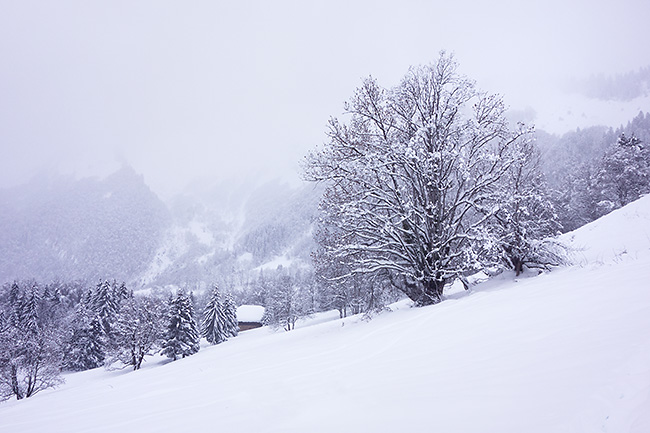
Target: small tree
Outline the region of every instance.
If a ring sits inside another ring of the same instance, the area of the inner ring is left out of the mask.
[[[164,331],[164,318],[165,314],[164,304],[154,298],[143,298],[130,296],[124,300],[114,327],[115,342],[111,354],[110,361],[117,360],[128,366],[132,366],[134,370],[139,370],[146,355],[152,355],[154,351],[160,347]]]
[[[90,304],[92,309],[100,319],[102,326],[107,337],[110,339],[111,333],[111,327],[114,321],[119,308],[119,305],[114,286],[113,287],[107,279],[98,283],[92,295],[91,303]]]
[[[2,350],[0,354],[0,399],[5,399],[14,396],[18,399],[27,398],[45,389],[57,386],[64,381],[60,376],[61,354],[59,347],[57,335],[49,331],[42,331],[37,334],[24,333],[15,328],[0,335],[0,346]]]
[[[43,329],[38,320],[38,298],[37,289],[33,286],[29,294],[24,297],[16,296],[14,300],[12,319],[2,327],[0,334],[0,399],[6,399],[14,396],[18,399],[27,398],[47,388],[56,386],[63,381],[60,375],[62,355],[60,348],[60,336],[57,329]]]
[[[215,285],[209,301],[204,310],[203,315],[203,319],[201,328],[203,337],[211,344],[218,344],[226,341],[229,335],[228,325],[224,307],[221,301],[218,287]]]
[[[280,268],[278,271],[278,278],[274,281],[272,289],[269,293],[265,302],[265,314],[264,323],[276,327],[282,327],[286,332],[294,329],[297,320],[301,317],[307,315],[302,297],[303,294],[300,286],[296,283],[295,278],[291,276],[288,272]]]
[[[180,289],[175,297],[171,297],[168,306],[167,326],[164,335],[163,347],[161,353],[174,360],[180,357],[184,357],[189,356],[199,351],[200,347],[199,343],[200,337],[194,318],[193,307],[189,298]]]
[[[533,141],[521,140],[513,146],[514,161],[500,183],[501,187],[500,193],[495,195],[494,209],[499,209],[494,214],[493,225],[488,229],[492,231],[492,238],[497,240],[494,251],[496,258],[519,275],[525,266],[539,268],[546,268],[564,263],[564,250],[560,244],[551,238],[560,232],[560,227],[554,207],[546,189],[546,183],[540,167],[540,155]]]
[[[628,137],[622,132],[616,144],[604,157],[600,165],[597,176],[597,182],[601,189],[601,199],[613,202],[612,209],[624,206],[650,191],[650,152],[636,136]]]
[[[105,335],[99,318],[87,309],[85,303],[80,303],[74,315],[74,319],[69,335],[64,342],[64,351],[63,364],[64,368],[74,371],[81,371],[96,368],[103,365],[106,356],[107,344]]]
[[[31,333],[38,333],[40,324],[38,310],[39,312],[40,297],[37,286],[33,284],[29,292],[25,297],[20,308],[20,316],[19,320],[23,329]]]
[[[236,337],[238,334],[239,328],[236,310],[237,309],[232,296],[229,292],[225,297],[223,304],[224,313],[225,321],[225,325],[227,337]]]

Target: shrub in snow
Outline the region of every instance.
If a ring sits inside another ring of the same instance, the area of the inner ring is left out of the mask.
[[[128,366],[132,366],[134,370],[138,370],[147,355],[152,355],[161,345],[164,329],[165,308],[163,303],[155,298],[131,296],[124,301],[121,308],[114,326],[114,342],[111,354],[110,362],[117,360]]]

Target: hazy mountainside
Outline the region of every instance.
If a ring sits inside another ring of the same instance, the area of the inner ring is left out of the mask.
[[[58,279],[96,279],[106,277],[128,280],[131,276],[143,271],[145,264],[151,260],[161,234],[169,222],[170,216],[164,205],[144,183],[142,178],[129,168],[123,168],[104,179],[37,178],[25,185],[0,192],[0,281],[32,278],[39,281]]]
[[[537,144],[541,154],[541,163],[560,223],[564,232],[573,230],[610,212],[614,209],[622,206],[650,191],[650,154],[648,146],[650,142],[650,113],[639,112],[625,124],[614,129],[598,126],[575,130],[559,136],[537,131]]]
[[[153,261],[134,286],[188,285],[190,289],[201,291],[211,284],[218,283],[231,289],[244,286],[254,279],[260,269],[275,268],[279,265],[305,267],[310,267],[310,254],[313,248],[311,233],[312,222],[316,215],[319,193],[311,184],[297,189],[276,181],[260,185],[230,183],[214,185],[208,188],[198,186],[175,198],[170,207],[174,220],[162,237]]]
[[[580,166],[597,162],[602,156],[607,148],[616,141],[616,137],[612,131],[603,126],[595,126],[589,128],[572,131],[559,136],[549,134],[543,131],[537,131],[536,135],[537,141],[543,156],[542,161],[544,171],[550,184],[555,188],[558,182],[567,176],[569,172],[574,171]]]
[[[312,185],[296,188],[276,182],[259,185],[244,182],[213,185],[196,184],[166,205],[145,184],[143,178],[129,168],[125,168],[104,179],[37,178],[24,186],[0,191],[0,283],[18,279],[34,279],[38,281],[107,278],[126,281],[132,289],[154,286],[178,285],[200,290],[217,282],[231,286],[243,286],[256,275],[255,269],[283,266],[309,266],[312,247],[311,224],[316,212],[319,195]]]
[[[633,118],[628,118],[627,122],[614,128],[603,126],[593,126],[582,129],[578,128],[560,135],[554,135],[541,130],[536,131],[537,143],[542,153],[542,160],[543,168],[549,182],[553,187],[557,187],[556,181],[563,179],[570,172],[574,172],[583,166],[596,164],[600,161],[607,150],[616,143],[618,137],[623,133],[629,136],[635,136],[644,143],[650,143],[650,114],[642,111],[636,113]]]

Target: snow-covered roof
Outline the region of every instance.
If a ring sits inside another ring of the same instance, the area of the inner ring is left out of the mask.
[[[263,306],[255,305],[243,305],[237,308],[237,320],[240,322],[261,322],[265,309]]]

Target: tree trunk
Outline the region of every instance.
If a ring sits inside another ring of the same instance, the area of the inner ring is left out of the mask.
[[[439,280],[435,279],[425,281],[423,285],[423,292],[420,300],[416,301],[419,305],[423,306],[436,304],[442,301],[443,290],[445,285],[445,280]]]
[[[422,306],[433,305],[441,302],[443,291],[445,284],[445,280],[427,280],[419,284],[411,285],[414,290],[404,291],[410,299],[414,301],[417,306]]]
[[[444,287],[447,281],[443,279],[428,279],[423,282],[409,282],[404,277],[399,285],[392,276],[388,274],[391,283],[410,298],[418,306],[424,306],[437,304],[441,301]]]
[[[513,257],[512,260],[513,266],[517,277],[518,276],[523,272],[523,261],[518,257]]]
[[[18,381],[17,374],[17,367],[16,365],[12,363],[11,366],[11,384],[12,390],[18,400],[22,399],[23,397]]]

